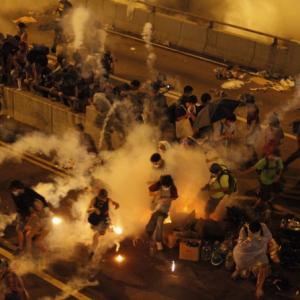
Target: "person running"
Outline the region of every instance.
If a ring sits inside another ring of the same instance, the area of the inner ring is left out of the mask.
[[[238,242],[233,251],[233,256],[236,266],[236,270],[232,275],[232,279],[236,279],[240,277],[245,279],[249,277],[251,273],[255,275],[257,279],[256,286],[256,297],[259,298],[263,297],[264,292],[263,288],[266,277],[269,261],[269,253],[273,262],[280,263],[277,253],[278,247],[275,241],[273,240],[272,235],[266,224],[255,221],[244,225],[241,229],[239,235]]]
[[[213,163],[210,168],[211,178],[208,184],[202,188],[202,191],[205,191],[209,193],[209,198],[206,204],[205,211],[205,218],[208,219],[215,210],[223,198],[227,195],[229,195],[236,191],[236,178],[232,174],[226,167],[221,165],[217,163]]]
[[[146,227],[146,232],[150,238],[152,238],[155,243],[156,249],[159,251],[163,250],[163,227],[164,221],[168,216],[172,201],[178,198],[177,188],[176,188],[175,184],[171,175],[162,175],[159,181],[156,182],[149,187],[150,194],[157,193],[159,197],[155,197],[155,203],[153,203],[153,212],[149,221]]]
[[[256,203],[254,207],[258,207],[268,203],[270,204],[276,193],[280,192],[280,181],[283,170],[283,162],[281,158],[278,149],[273,152],[268,153],[261,159],[252,167],[247,170],[240,172],[242,174],[248,174],[256,170],[259,174],[259,181],[260,185],[259,198]]]
[[[110,224],[109,209],[110,203],[117,209],[119,208],[119,204],[108,197],[108,193],[106,189],[101,188],[97,196],[93,198],[90,204],[88,211],[89,216],[88,217],[88,221],[91,225],[91,226],[94,231],[93,241],[91,250],[90,257],[93,257],[95,251],[99,243],[99,238],[105,234]]]
[[[0,299],[7,300],[30,300],[29,295],[25,287],[22,279],[13,271],[11,269],[7,260],[3,258],[1,259],[0,260]]]
[[[48,211],[45,208],[43,202],[39,200],[35,200],[31,209],[31,212],[29,216],[24,229],[25,233],[26,243],[26,254],[32,257],[32,245],[34,240],[34,243],[40,251],[45,252],[48,250],[45,244],[45,239],[49,232],[50,224],[49,225],[50,220]]]
[[[277,115],[278,114],[273,114],[269,120],[269,124],[265,131],[265,143],[264,148],[263,150],[265,154],[274,152],[274,150],[279,150],[280,145],[281,145],[284,138],[284,133],[280,123],[280,121]]]
[[[25,229],[26,225],[29,218],[31,214],[31,211],[36,200],[40,200],[45,207],[49,207],[49,205],[43,196],[42,196],[30,188],[26,187],[21,181],[17,180],[13,180],[10,184],[9,189],[17,211],[17,222],[18,244],[18,251],[24,251]]]

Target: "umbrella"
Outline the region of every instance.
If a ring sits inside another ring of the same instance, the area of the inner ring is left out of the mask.
[[[194,131],[198,131],[199,129],[207,127],[211,125],[211,124],[221,120],[231,115],[239,105],[240,101],[233,100],[229,99],[223,99],[215,103],[210,103],[201,110],[197,116],[193,127]]]
[[[19,19],[12,21],[17,24],[20,23],[28,24],[33,23],[37,23],[37,21],[34,17],[30,16],[22,16],[24,17],[20,17]]]

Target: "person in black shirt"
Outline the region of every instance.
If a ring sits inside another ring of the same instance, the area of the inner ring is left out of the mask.
[[[9,191],[10,189],[11,196],[13,200],[16,207],[17,217],[17,227],[16,227],[18,235],[18,244],[19,250],[24,250],[24,238],[25,228],[28,220],[31,214],[34,203],[37,200],[41,201],[45,207],[49,207],[49,206],[44,197],[39,194],[33,190],[25,186],[20,180],[15,180],[10,183]]]
[[[99,240],[100,236],[104,235],[106,231],[110,224],[109,207],[110,203],[114,205],[115,209],[119,209],[119,204],[108,197],[108,193],[107,190],[102,188],[96,197],[91,200],[90,206],[88,210],[88,221],[91,225],[92,228],[95,232],[93,239],[92,250],[90,257],[92,257],[98,245]]]

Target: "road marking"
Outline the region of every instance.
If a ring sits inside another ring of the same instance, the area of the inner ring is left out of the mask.
[[[93,300],[78,291],[74,290],[64,283],[56,279],[43,271],[33,271],[29,273],[31,273],[37,276],[60,290],[65,294],[66,298],[70,296],[72,296],[77,299],[80,300]],[[0,247],[0,254],[10,260],[14,260],[16,258],[13,254],[6,250]]]

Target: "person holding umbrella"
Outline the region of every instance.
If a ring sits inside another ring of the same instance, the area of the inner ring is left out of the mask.
[[[235,110],[239,105],[241,101],[237,101],[229,99],[223,99],[215,103],[208,103],[198,114],[194,122],[193,129],[195,136],[201,130],[205,128],[212,127],[210,126],[214,125],[212,124],[232,116]]]

